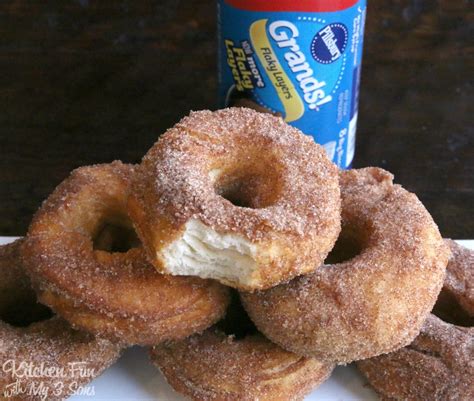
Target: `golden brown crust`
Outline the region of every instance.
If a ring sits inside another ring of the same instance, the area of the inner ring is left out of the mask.
[[[193,336],[183,341],[166,343],[151,350],[152,361],[160,369],[174,389],[195,401],[293,401],[302,400],[305,395],[328,378],[333,368],[331,364],[324,364],[314,359],[297,356],[276,346],[259,334],[251,335],[239,340],[212,328],[202,334]]]
[[[289,126],[280,118],[243,108],[230,108],[223,110],[194,112],[165,133],[144,158],[138,169],[129,202],[129,212],[150,259],[160,271],[166,272],[167,268],[163,250],[182,235],[186,223],[191,219],[196,219],[220,234],[235,234],[257,246],[257,273],[250,284],[222,279],[225,284],[237,288],[250,290],[267,288],[301,274],[311,271],[325,258],[332,247],[340,230],[340,198],[337,169],[328,159],[322,147],[296,129]],[[238,207],[224,197],[238,197],[245,207]]]
[[[62,400],[75,391],[80,386],[85,386],[116,360],[120,353],[120,347],[106,340],[94,339],[91,335],[75,331],[59,318],[54,317],[50,319],[34,323],[26,327],[14,327],[0,320],[0,399],[37,401],[44,399],[41,394],[34,395],[33,389],[41,386],[43,392],[47,391],[46,400]],[[28,320],[41,318],[44,312],[36,313],[38,309],[34,293],[29,286],[29,281],[18,258],[21,240],[8,245],[0,247],[0,310],[3,316],[11,316],[6,311],[16,303],[20,303],[24,307],[32,307],[26,318]],[[22,377],[25,370],[30,367],[36,369],[43,367],[36,377]],[[83,369],[89,369],[87,375],[80,375],[78,371],[79,363]],[[45,375],[47,369],[56,372],[49,377]],[[62,368],[65,377],[58,377],[57,373]],[[22,369],[20,363],[26,363]],[[25,324],[25,320],[17,323]],[[15,375],[14,368],[18,369]]]
[[[431,314],[425,322],[419,335],[409,346],[392,353],[358,362],[358,366],[373,387],[382,395],[397,401],[469,401],[474,399],[474,329],[472,325],[474,296],[473,292],[474,252],[462,247],[450,240],[446,240],[453,253],[447,268],[447,274],[441,295],[447,292],[455,297],[442,299],[451,301],[450,308],[443,308],[442,313],[453,322],[461,316],[462,323],[466,322],[466,318],[458,313],[459,306],[470,319],[470,327],[463,327],[448,323]]]
[[[185,305],[182,310],[174,308],[173,313],[162,314],[163,310],[169,310],[179,302],[174,301],[174,296],[181,292],[173,293],[173,288],[169,287],[164,290],[157,288],[157,290],[169,295],[163,298],[162,310],[157,311],[157,317],[127,316],[120,316],[120,314],[100,313],[80,303],[76,303],[68,297],[61,296],[51,291],[46,290],[38,292],[39,299],[46,304],[52,305],[57,313],[67,320],[72,323],[73,327],[81,328],[100,336],[116,341],[137,344],[155,344],[168,339],[179,339],[187,337],[192,333],[201,332],[213,324],[221,316],[220,307],[225,310],[226,300],[226,295],[222,294],[223,301],[219,304],[211,298],[218,298],[219,294],[202,287],[194,290],[192,286],[187,286],[185,298],[190,303]],[[191,302],[194,298],[196,302]]]
[[[382,169],[366,168],[341,173],[342,213],[342,237],[347,236],[358,243],[361,251],[351,259],[335,264],[323,266],[311,275],[295,279],[289,283],[264,291],[253,293],[241,293],[243,303],[249,315],[261,332],[284,348],[302,355],[315,357],[319,359],[344,363],[392,351],[408,344],[418,333],[427,315],[432,308],[443,282],[448,256],[448,251],[432,218],[415,195],[392,183],[392,176]]]
[[[134,167],[116,162],[108,165],[85,167],[76,170],[49,197],[35,216],[22,249],[22,257],[42,301],[64,317],[74,326],[108,338],[130,344],[156,344],[166,339],[181,338],[210,326],[224,314],[228,299],[228,290],[217,283],[188,277],[174,277],[161,275],[146,261],[142,249],[133,248],[125,252],[110,252],[94,249],[93,239],[105,223],[128,225],[125,206]],[[166,322],[176,324],[176,331],[171,327],[163,328]]]
[[[474,329],[450,325],[440,320],[435,315],[430,315],[425,323],[419,336],[407,347],[392,353],[357,362],[358,367],[368,379],[370,384],[381,394],[392,398],[397,401],[471,401],[474,396],[474,383],[472,379],[474,375]]]

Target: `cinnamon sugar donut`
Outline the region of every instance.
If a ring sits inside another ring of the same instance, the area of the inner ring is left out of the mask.
[[[425,322],[419,335],[409,346],[389,354],[358,362],[358,366],[373,387],[384,397],[391,400],[430,401],[470,401],[474,399],[474,252],[447,240],[453,255],[448,265],[446,280],[433,312]],[[436,314],[443,317],[441,320]]]
[[[337,169],[328,159],[324,150],[309,137],[284,122],[281,118],[244,108],[231,108],[213,112],[207,111],[194,112],[167,131],[145,156],[138,170],[129,201],[129,213],[150,260],[160,272],[176,275],[192,275],[204,278],[212,278],[232,287],[249,290],[268,288],[296,276],[312,271],[326,256],[332,247],[340,230],[340,197]]]
[[[244,333],[241,329],[237,335],[225,333],[221,325],[181,341],[164,343],[151,349],[151,360],[162,372],[166,379],[175,390],[195,401],[225,400],[230,401],[293,401],[302,400],[304,396],[328,378],[333,368],[333,364],[326,364],[311,358],[301,357],[286,351],[271,342],[257,332]]]
[[[221,318],[228,302],[228,290],[216,282],[188,277],[174,277],[160,274],[146,261],[143,251],[131,240],[131,224],[126,214],[126,200],[134,167],[116,162],[110,164],[79,168],[54,191],[37,213],[29,229],[28,236],[22,249],[23,261],[29,272],[41,301],[70,322],[73,326],[112,340],[130,344],[156,344],[167,339],[177,339],[205,329]],[[108,223],[125,232],[126,241],[118,241],[118,245],[106,250],[97,249],[98,245],[94,246],[94,238],[99,237],[96,243],[108,243],[101,237]]]
[[[449,251],[443,242],[436,225],[417,197],[392,182],[393,176],[380,168],[367,168],[342,172],[340,176],[342,200],[342,232],[334,254],[315,273],[265,291],[241,294],[244,306],[259,330],[271,340],[288,350],[304,356],[312,356],[322,360],[344,363],[373,356],[392,351],[410,343],[419,332],[423,323],[434,304],[443,282]]]
[[[91,335],[73,330],[66,322],[57,317],[48,318],[51,315],[45,313],[46,307],[38,307],[34,293],[29,285],[29,281],[19,261],[18,249],[20,240],[0,248],[0,400],[61,400],[78,391],[99,375],[120,356],[120,347],[104,339],[96,339]],[[18,312],[18,305],[22,306],[22,314],[14,316],[10,309]],[[24,374],[29,371],[35,373],[35,378]]]

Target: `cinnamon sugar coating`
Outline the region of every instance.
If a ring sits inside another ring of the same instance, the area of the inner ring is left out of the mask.
[[[74,330],[63,320],[58,317],[54,317],[48,320],[34,323],[25,328],[16,328],[0,322],[0,363],[4,370],[9,370],[15,363],[17,367],[23,362],[35,368],[43,367],[51,372],[64,372],[64,376],[58,377],[53,373],[51,377],[46,373],[34,378],[20,377],[11,371],[0,373],[0,383],[1,395],[8,394],[6,399],[35,401],[44,399],[39,395],[30,393],[34,387],[42,384],[43,391],[48,391],[47,400],[63,400],[76,391],[85,386],[117,360],[120,354],[120,346],[105,339],[95,338],[90,334]],[[18,381],[23,391],[15,398],[8,396],[13,384]]]
[[[170,342],[154,347],[151,351],[151,360],[162,372],[167,380],[174,389],[195,401],[214,401],[219,400],[234,401],[292,401],[303,400],[304,396],[328,378],[334,365],[323,363],[312,358],[301,357],[283,350],[258,333],[239,339],[227,335],[215,328],[211,328],[199,335],[195,335],[178,342]]]
[[[216,282],[187,277],[173,277],[159,274],[146,260],[142,249],[134,247],[118,252],[95,249],[94,240],[108,223],[131,231],[131,224],[126,214],[126,200],[135,167],[117,162],[109,164],[78,168],[57,188],[45,202],[35,216],[22,249],[22,257],[41,301],[70,322],[73,326],[112,340],[128,344],[156,344],[167,339],[177,339],[205,329],[221,318],[228,302],[228,290]]]
[[[56,400],[63,400],[81,387],[86,385],[99,375],[119,357],[121,347],[104,339],[96,339],[91,335],[73,330],[66,322],[56,316],[49,319],[33,323],[26,327],[15,327],[0,319],[0,399],[23,401]],[[8,314],[6,310],[20,302],[24,307],[32,306],[26,321],[41,318],[44,313],[38,310],[34,293],[29,286],[29,281],[19,261],[19,252],[20,240],[12,244],[0,247],[0,309],[2,317]],[[29,367],[36,370],[35,378],[23,375]],[[35,394],[34,389],[38,390],[41,386],[42,394]],[[25,324],[24,320],[15,323]]]
[[[474,399],[474,310],[472,306],[474,302],[474,252],[457,244],[451,240],[445,240],[452,252],[452,257],[449,262],[445,282],[434,311],[439,311],[453,324],[443,320],[431,313],[425,322],[419,335],[409,346],[392,353],[357,362],[358,367],[367,378],[369,382],[381,396],[397,401],[469,401]],[[438,310],[439,302],[444,304]]]
[[[230,108],[222,110],[193,112],[167,131],[149,151],[138,168],[129,202],[129,212],[149,258],[159,271],[174,273],[167,262],[163,251],[182,236],[187,222],[197,220],[220,235],[233,234],[255,246],[254,260],[257,267],[248,282],[236,279],[216,278],[227,285],[248,290],[268,288],[299,275],[313,271],[324,259],[334,244],[340,229],[340,196],[337,167],[328,160],[324,150],[309,137],[284,122],[281,118],[244,108]]]
[[[252,293],[240,293],[244,306],[259,330],[270,339],[284,348],[301,355],[312,356],[322,360],[344,363],[377,355],[395,350],[410,343],[419,332],[424,321],[431,310],[442,285],[449,253],[432,218],[415,195],[392,183],[392,174],[378,168],[366,168],[341,172],[340,178],[342,199],[342,232],[336,248],[343,248],[340,256],[346,254],[342,261],[324,265],[313,273],[268,290]]]

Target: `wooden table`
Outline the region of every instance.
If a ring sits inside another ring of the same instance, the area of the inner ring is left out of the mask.
[[[136,163],[163,131],[192,109],[216,108],[215,4],[213,0],[101,1],[92,0],[33,2],[22,0],[3,0],[0,7],[0,235],[24,234],[33,213],[51,190],[76,166],[119,159]],[[418,194],[438,223],[444,237],[473,238],[474,173],[473,90],[472,4],[461,0],[387,0],[369,1],[369,6],[357,146],[355,166],[377,165],[392,171],[399,183]]]

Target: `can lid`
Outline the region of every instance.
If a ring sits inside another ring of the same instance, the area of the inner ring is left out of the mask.
[[[308,12],[331,12],[344,10],[356,4],[358,0],[300,0],[296,2],[293,0],[275,0],[271,1],[265,0],[223,0],[228,4],[236,8],[251,11],[265,11]]]

